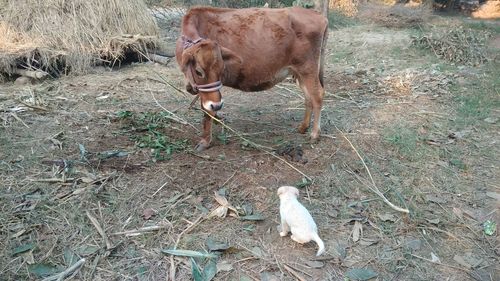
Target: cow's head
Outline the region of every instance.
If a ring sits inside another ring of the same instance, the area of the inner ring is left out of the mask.
[[[222,97],[220,91],[222,73],[223,75],[224,65],[220,49],[216,43],[209,39],[205,39],[193,44],[182,52],[182,70],[189,82],[192,94],[199,94],[202,107],[209,112],[214,112],[221,109],[223,104]]]
[[[215,42],[209,39],[199,39],[194,41],[188,40],[184,43],[184,48],[181,59],[181,68],[185,76],[189,82],[188,87],[188,91],[193,94],[199,94],[203,109],[211,113],[219,110],[223,107],[223,102],[220,90],[222,86],[222,81],[225,65],[225,59],[235,60],[235,57],[232,52],[220,46]]]

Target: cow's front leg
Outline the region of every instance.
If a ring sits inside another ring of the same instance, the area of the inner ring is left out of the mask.
[[[204,150],[210,146],[212,134],[211,130],[212,128],[212,117],[208,114],[210,113],[204,113],[204,117],[202,123],[202,129],[203,129],[202,133],[202,137],[201,139],[195,147],[196,151],[200,152]]]

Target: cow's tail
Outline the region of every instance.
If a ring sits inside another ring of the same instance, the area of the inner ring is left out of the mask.
[[[326,50],[328,37],[328,19],[326,15],[325,14],[326,20],[326,24],[324,32],[323,37],[321,48],[320,60],[319,77],[320,83],[323,88],[324,88],[324,67],[326,54]]]

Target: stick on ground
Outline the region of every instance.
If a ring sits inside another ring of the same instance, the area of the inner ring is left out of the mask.
[[[335,126],[335,127],[349,144],[356,154],[361,161],[364,167],[368,174],[372,184],[372,186],[367,185],[369,189],[377,195],[382,198],[384,202],[390,206],[393,209],[400,212],[409,213],[409,210],[404,208],[399,207],[395,205],[388,200],[383,193],[379,191],[378,187],[377,187],[369,169],[368,168],[364,160],[361,156],[358,151],[353,145],[351,142],[345,135],[342,131]]]

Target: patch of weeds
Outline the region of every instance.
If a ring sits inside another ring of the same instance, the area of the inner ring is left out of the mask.
[[[387,128],[384,132],[384,140],[388,143],[395,147],[398,153],[405,158],[409,160],[414,161],[422,158],[426,156],[432,155],[432,149],[426,146],[422,143],[423,137],[418,134],[415,130],[406,125],[402,124],[395,125],[397,126]]]
[[[339,29],[347,27],[354,26],[358,23],[354,18],[347,16],[337,11],[331,10],[328,14],[328,25],[330,29]]]
[[[488,30],[489,31],[498,34],[500,34],[500,25],[497,24],[493,22],[487,22],[482,20],[480,21],[474,21],[464,22],[464,23],[468,28],[480,31]]]
[[[134,141],[139,148],[148,148],[152,150],[152,153],[155,160],[161,160],[170,159],[173,153],[185,150],[187,147],[187,140],[174,140],[165,135],[162,131],[162,129],[167,128],[169,124],[169,114],[166,112],[156,112],[136,113],[129,111],[121,111],[117,113],[117,117],[125,121],[126,122],[125,127],[132,128],[132,131],[140,133],[141,134],[129,136]]]

